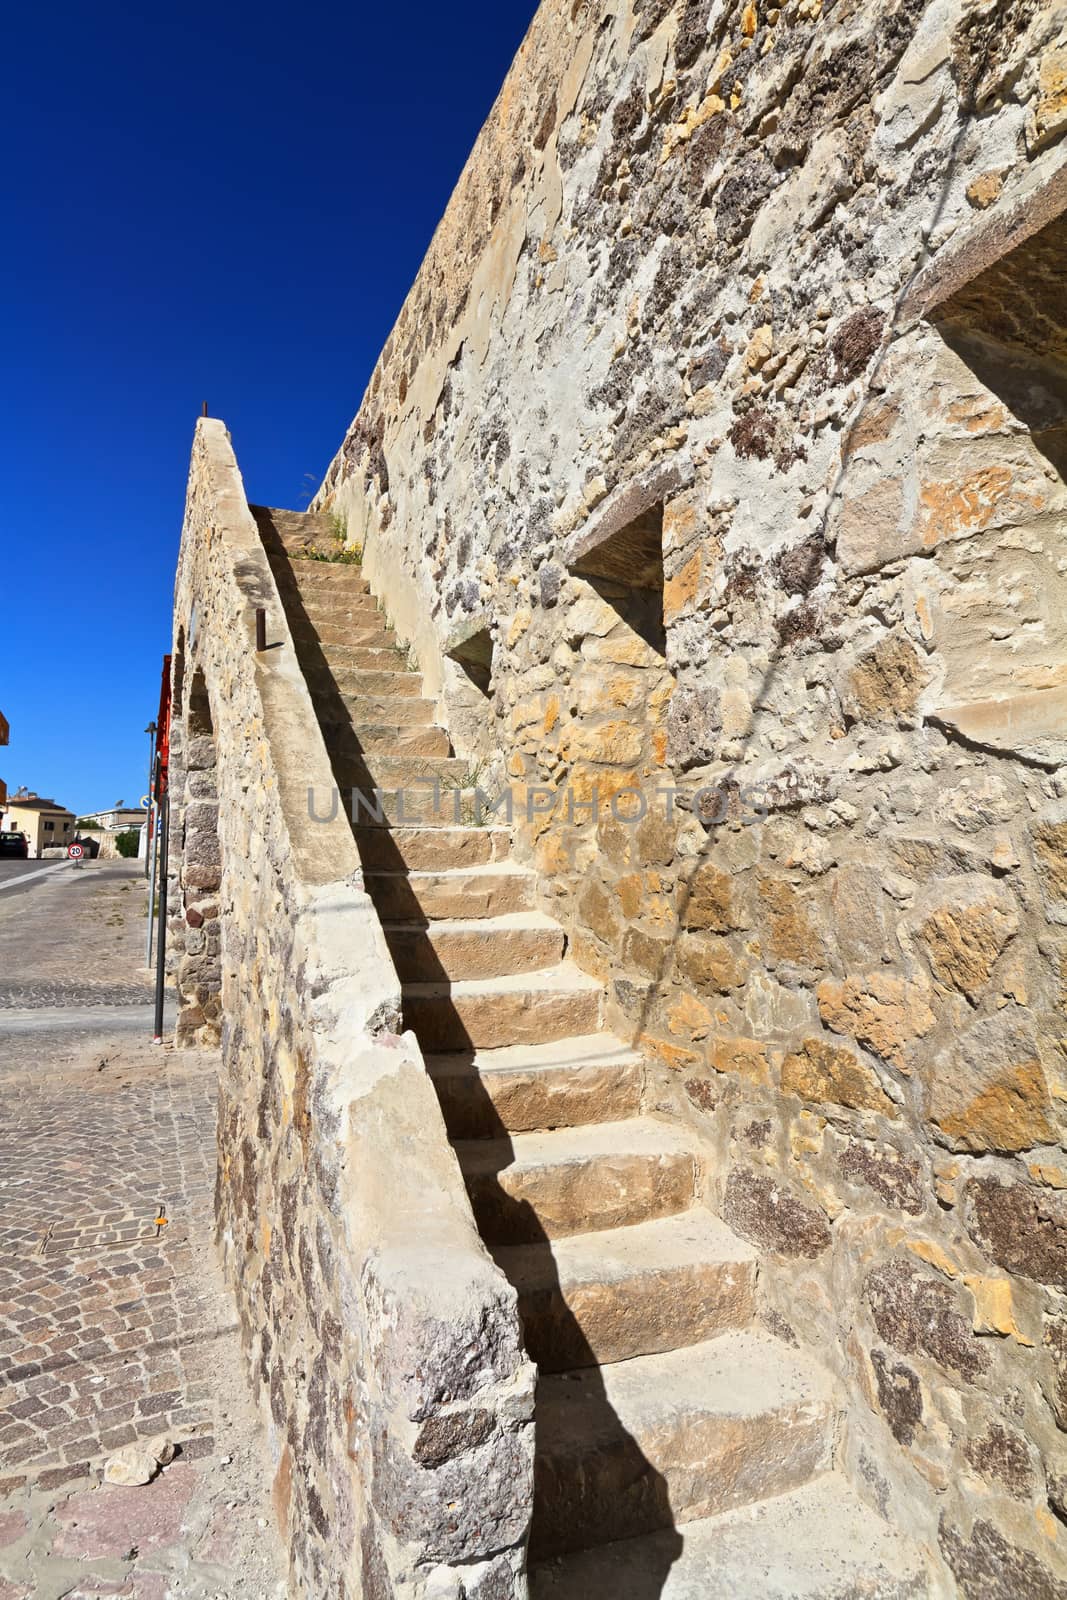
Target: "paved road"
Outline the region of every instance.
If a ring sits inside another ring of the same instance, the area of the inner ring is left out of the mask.
[[[0,895],[21,893],[27,890],[44,875],[74,871],[72,862],[43,862],[39,860],[26,860],[6,858],[0,858]]]
[[[94,862],[77,871],[64,864],[0,862],[0,1600],[60,1600],[61,1596],[127,1595],[138,1600],[265,1600],[284,1592],[266,1479],[266,1450],[249,1400],[232,1297],[221,1279],[212,1239],[217,1056],[154,1045],[144,953],[146,885],[137,862]],[[179,1448],[176,1460],[144,1488],[104,1486],[102,1467],[117,1449],[161,1435]]]
[[[4,1026],[3,1011],[43,1007],[147,1005],[154,1000],[154,975],[144,970],[147,898],[143,867],[135,861],[97,861],[77,867],[65,862],[2,862],[0,877],[0,1035]]]

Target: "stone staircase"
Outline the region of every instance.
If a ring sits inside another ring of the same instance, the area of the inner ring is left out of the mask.
[[[929,1593],[919,1554],[861,1503],[833,1468],[840,1413],[832,1382],[815,1362],[771,1337],[753,1321],[757,1255],[702,1204],[700,1152],[686,1132],[644,1114],[641,1056],[601,1028],[602,986],[568,961],[562,928],[538,910],[534,876],[509,858],[508,833],[471,822],[464,772],[357,567],[300,558],[302,547],[334,548],[327,518],[253,508],[276,574],[300,660],[346,804],[358,790],[371,802],[354,824],[366,878],[402,983],[404,1022],[419,1039],[483,1238],[517,1293],[528,1352],[539,1367],[531,1583],[535,1600],[712,1600],[716,1597],[878,1597],[893,1600]],[[374,806],[373,790],[405,790]]]

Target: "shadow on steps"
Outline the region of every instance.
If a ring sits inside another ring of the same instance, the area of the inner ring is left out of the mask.
[[[477,1128],[485,1147],[477,1175],[465,1177],[479,1229],[490,1251],[518,1243],[537,1254],[536,1289],[525,1293],[516,1285],[528,1352],[539,1368],[535,1421],[534,1501],[528,1563],[549,1579],[554,1561],[580,1549],[658,1532],[619,1600],[659,1600],[669,1572],[682,1550],[682,1538],[674,1529],[667,1483],[622,1423],[609,1402],[594,1349],[564,1297],[550,1237],[530,1201],[511,1193],[499,1175],[515,1161],[514,1144],[477,1072],[470,1071],[464,1125]],[[345,787],[364,788],[371,798],[376,784],[360,762],[359,734],[335,680],[327,653],[303,604],[289,552],[268,508],[252,507],[290,622],[302,671],[314,681],[313,701],[337,778],[337,761],[344,762]],[[426,1053],[450,1052],[473,1068],[476,1050],[459,1012],[449,998],[451,985],[428,937],[420,946],[421,979],[441,987],[432,1014],[421,1019],[416,1008],[405,1018]],[[358,843],[372,831],[374,872],[406,874],[409,868],[387,822],[363,828],[350,815]],[[413,891],[410,896],[412,926],[430,927]],[[566,1232],[585,1232],[583,1217],[576,1211]]]
[[[488,1170],[484,1161],[468,1186],[481,1235],[507,1274],[507,1246],[521,1245],[527,1263],[536,1258],[535,1289],[525,1290],[516,1283],[527,1351],[539,1370],[535,1418],[534,1506],[529,1546],[529,1565],[550,1570],[556,1560],[576,1551],[653,1532],[661,1535],[619,1600],[658,1600],[669,1572],[682,1550],[682,1537],[674,1529],[667,1483],[617,1416],[608,1399],[597,1358],[577,1317],[566,1303],[555,1262],[553,1244],[532,1204],[510,1193],[498,1176],[514,1160],[514,1145],[486,1091],[471,1074],[472,1095],[464,1113],[492,1141],[493,1157]],[[582,1219],[576,1214],[574,1232],[582,1231]]]

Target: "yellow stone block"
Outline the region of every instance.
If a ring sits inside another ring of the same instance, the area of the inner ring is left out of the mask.
[[[1029,1162],[1028,1167],[1029,1175],[1037,1182],[1047,1187],[1058,1190],[1067,1189],[1067,1165],[1037,1162]]]
[[[632,764],[640,758],[644,741],[642,728],[619,720],[612,720],[593,727],[581,726],[572,729],[567,737],[566,753],[572,759],[577,758],[615,766]]]
[[[514,646],[532,624],[532,611],[527,607],[521,607],[515,614],[510,625],[507,637],[508,646]]]
[[[1034,1342],[1020,1331],[1015,1321],[1011,1283],[1008,1279],[988,1277],[977,1275],[965,1275],[963,1281],[974,1297],[975,1307],[973,1326],[975,1332],[981,1334],[988,1333],[1012,1337],[1022,1345],[1032,1346]]]
[[[697,1053],[644,1032],[640,1038],[640,1046],[649,1051],[674,1071],[679,1071],[702,1064],[701,1058]]]
[[[702,551],[697,551],[685,564],[675,576],[665,581],[663,593],[663,612],[664,622],[669,624],[685,611],[697,596],[703,563]]]
[[[951,1279],[958,1278],[961,1270],[959,1266],[942,1247],[932,1241],[921,1239],[905,1239],[904,1243],[906,1248],[921,1259]]]
[[[693,995],[683,990],[667,1012],[668,1030],[674,1035],[682,1035],[692,1040],[700,1040],[706,1036],[712,1024],[712,1014],[707,1007]]]

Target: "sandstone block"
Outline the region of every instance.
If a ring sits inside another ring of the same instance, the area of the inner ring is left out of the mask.
[[[928,1003],[929,995],[927,986],[875,972],[861,977],[852,977],[842,981],[826,979],[817,986],[816,994],[820,1015],[825,1025],[834,1032],[851,1035],[875,1054],[905,1072],[909,1070],[907,1059],[908,1047],[934,1027],[935,1017]]]
[[[1067,807],[1060,806],[1035,820],[1030,831],[1034,863],[1038,874],[1049,920],[1058,923],[1067,922]]]
[[[1038,95],[1027,119],[1026,136],[1028,150],[1032,155],[1049,145],[1067,129],[1067,45],[1061,44],[1046,50],[1041,59],[1038,74]]]
[[[424,1049],[431,1051],[462,1050],[469,1047],[488,1048],[524,1043],[534,1044],[594,1032],[599,1024],[600,986],[567,968],[558,984],[553,982],[552,972],[505,979],[459,980],[448,986],[433,982],[404,985],[404,1021],[415,1033]]]
[[[613,946],[618,942],[621,926],[614,912],[611,898],[600,885],[590,882],[584,888],[579,899],[579,913],[585,925],[606,944]]]
[[[560,1371],[686,1347],[730,1329],[745,1326],[752,1317],[757,1264],[755,1252],[704,1210],[696,1210],[599,1235],[579,1235],[546,1245],[498,1246],[494,1257],[518,1291],[526,1347],[541,1371]]]
[[[663,978],[670,966],[671,940],[648,933],[640,928],[632,927],[627,930],[622,949],[622,961],[625,968],[636,971],[657,981]]]
[[[164,1465],[174,1459],[175,1447],[168,1439],[162,1437],[125,1446],[108,1459],[104,1472],[105,1483],[123,1486],[142,1486],[150,1482]]]
[[[814,1037],[805,1040],[798,1051],[786,1056],[782,1066],[781,1085],[783,1090],[811,1103],[829,1103],[855,1110],[874,1111],[890,1117],[900,1116],[900,1110],[885,1093],[873,1069],[848,1049]]]
[[[874,570],[881,565],[922,548],[916,532],[904,528],[904,501],[899,478],[885,476],[863,492],[844,497],[837,521],[837,553],[844,569],[849,575]]]
[[[483,1238],[495,1243],[523,1243],[627,1225],[683,1211],[692,1203],[695,1179],[695,1159],[685,1139],[666,1126],[636,1119],[630,1122],[536,1134],[519,1134],[509,1141],[475,1141],[457,1146],[460,1163]]]
[[[725,933],[746,928],[751,924],[741,904],[735,880],[710,861],[704,861],[679,889],[679,907],[682,923],[689,930]]]
[[[541,1556],[682,1523],[783,1492],[813,1477],[828,1465],[834,1409],[827,1382],[815,1368],[766,1336],[738,1331],[694,1347],[617,1363],[590,1377],[545,1377],[539,1386],[539,1430],[532,1549]]]
[[[758,1040],[741,1036],[733,1037],[720,1035],[712,1040],[708,1052],[709,1063],[716,1072],[729,1075],[733,1074],[752,1083],[767,1086],[772,1082],[773,1074],[767,1046]]]
[[[1033,1018],[1012,1009],[975,1022],[936,1057],[931,1067],[926,1113],[937,1137],[954,1149],[976,1152],[1022,1150],[1057,1139],[1049,1090],[1040,1060]]]
[[[641,1057],[607,1034],[595,1034],[583,1038],[479,1053],[429,1056],[425,1059],[451,1136],[464,1139],[498,1136],[502,1131],[522,1132],[623,1120],[639,1113],[644,1072]]]
[[[914,710],[919,696],[929,677],[929,671],[912,645],[900,635],[889,635],[869,651],[859,657],[847,674],[841,690],[842,705],[847,715],[857,720],[874,723],[893,720]]]
[[[681,771],[715,759],[722,731],[722,712],[719,694],[715,690],[683,683],[678,686],[671,700],[667,716],[667,761],[672,768]]]
[[[881,874],[872,867],[857,865],[843,865],[834,876],[831,889],[834,935],[841,958],[846,968],[877,967],[889,950],[884,908],[885,898]]]
[[[822,936],[810,915],[805,897],[785,878],[760,875],[757,890],[761,930],[761,950],[770,965],[784,963],[807,967],[820,965],[824,957],[824,945]]]
[[[937,981],[966,995],[973,1003],[978,1000],[1002,951],[1018,930],[1019,918],[1015,900],[1007,889],[978,875],[940,879],[922,901],[917,932]]]
[[[930,719],[958,732],[974,744],[1018,754],[1029,760],[1051,767],[1062,765],[1067,759],[1067,738],[1064,733],[1067,714],[1067,687],[1058,686],[1006,694],[999,697],[970,702],[950,700],[930,708]]]
[[[680,1036],[691,1042],[702,1040],[706,1037],[714,1022],[713,1015],[701,1001],[685,990],[680,990],[673,997],[666,1013],[668,1031],[675,1036]]]
[[[679,973],[697,988],[709,993],[726,993],[744,982],[745,967],[736,955],[728,939],[710,934],[686,934],[677,942],[675,959]]]

